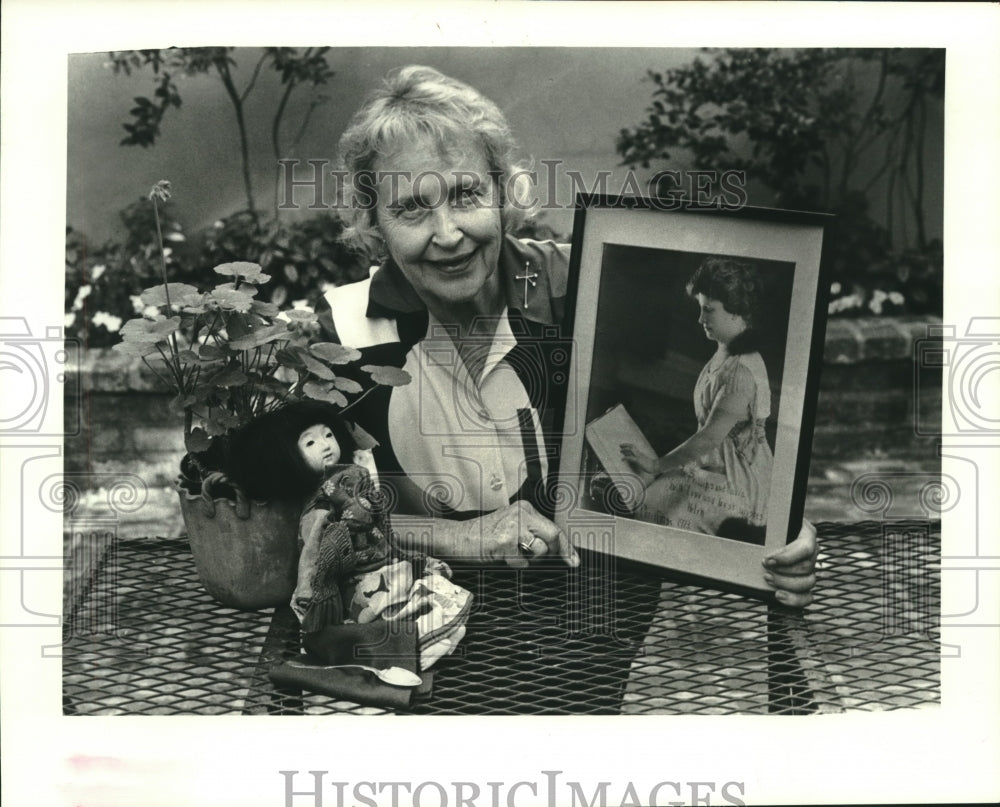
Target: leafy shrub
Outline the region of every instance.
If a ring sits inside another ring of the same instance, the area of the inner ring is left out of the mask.
[[[304,300],[312,308],[328,285],[340,285],[367,276],[368,261],[338,241],[344,228],[338,217],[326,213],[290,225],[274,219],[258,227],[252,215],[245,211],[218,221],[204,236],[199,248],[198,263],[199,275],[206,276],[216,264],[234,261],[247,261],[259,264],[273,279],[265,291],[270,302],[282,307],[290,306],[294,301]]]

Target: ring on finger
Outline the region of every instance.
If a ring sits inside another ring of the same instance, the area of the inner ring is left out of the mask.
[[[520,549],[526,552],[532,552],[532,548],[538,539],[537,536],[531,535],[526,538],[520,539],[518,545]]]

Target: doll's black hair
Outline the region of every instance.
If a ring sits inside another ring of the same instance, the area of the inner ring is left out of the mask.
[[[350,429],[333,405],[313,400],[302,400],[286,404],[261,416],[229,436],[225,471],[231,480],[243,488],[249,497],[256,500],[282,499],[287,500],[304,499],[316,489],[321,477],[307,465],[298,448],[298,440],[302,432],[311,426],[321,424],[330,428],[340,447],[341,463],[350,463],[357,445]]]

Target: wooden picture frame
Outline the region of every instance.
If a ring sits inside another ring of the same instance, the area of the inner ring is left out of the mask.
[[[797,536],[802,519],[825,329],[827,284],[821,276],[820,257],[826,215],[761,208],[726,209],[662,199],[581,195],[577,199],[569,295],[574,350],[565,415],[559,479],[564,504],[555,518],[577,548],[654,566],[764,598],[772,592],[764,580],[763,558]],[[640,453],[656,463],[645,470],[624,455]],[[689,285],[700,269],[695,289]]]

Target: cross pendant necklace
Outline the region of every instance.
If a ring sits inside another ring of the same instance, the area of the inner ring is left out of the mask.
[[[528,283],[534,288],[537,284],[535,278],[538,278],[538,272],[530,272],[530,262],[526,262],[524,270],[525,274],[520,276],[515,276],[515,280],[524,280],[524,308],[527,309],[529,307],[528,302]]]

